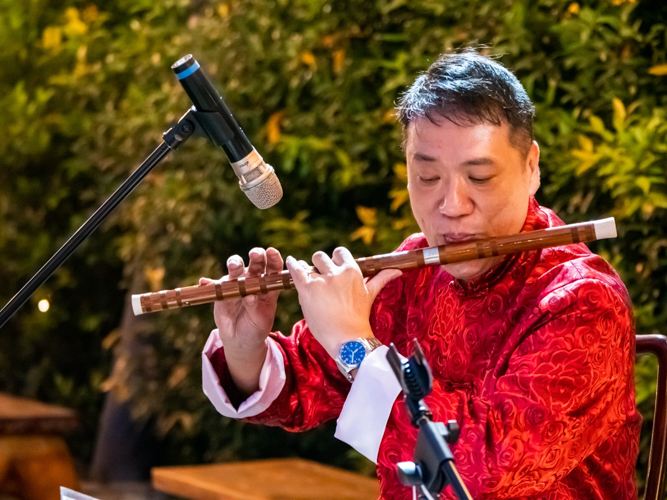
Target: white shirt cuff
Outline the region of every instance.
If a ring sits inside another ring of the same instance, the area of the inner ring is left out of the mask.
[[[216,351],[223,346],[217,328],[211,332],[202,353],[202,371],[203,391],[219,413],[224,416],[237,419],[255,416],[263,412],[276,400],[283,388],[286,380],[284,359],[276,341],[270,338],[266,338],[267,348],[267,354],[260,375],[259,390],[251,395],[236,409],[231,403],[226,393],[222,387],[219,378],[214,369],[209,358]]]
[[[351,446],[376,464],[380,445],[393,404],[402,389],[386,357],[388,349],[385,345],[373,350],[361,364],[337,422],[335,437]]]

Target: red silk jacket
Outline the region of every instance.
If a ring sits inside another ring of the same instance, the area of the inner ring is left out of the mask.
[[[635,471],[641,417],[635,407],[634,372],[635,342],[631,306],[626,288],[609,264],[580,244],[513,255],[484,275],[462,284],[438,266],[411,271],[387,284],[375,301],[370,322],[376,337],[385,344],[394,343],[402,354],[408,357],[412,339],[418,339],[433,370],[434,390],[426,399],[436,421],[458,420],[461,430],[460,440],[451,446],[459,473],[474,499],[592,499],[636,500]],[[274,332],[270,335],[280,344],[286,364],[287,381],[280,395],[264,413],[246,420],[296,431],[307,430],[339,415],[350,386],[302,321],[296,324],[289,338]],[[412,499],[412,491],[399,483],[395,472],[396,462],[412,460],[417,432],[410,423],[400,396],[391,411],[378,456],[377,470],[383,499]],[[558,216],[532,199],[523,231],[563,225]],[[221,348],[210,358],[226,390],[233,391]],[[428,246],[420,233],[407,239],[399,250]],[[450,488],[444,489],[443,498],[456,498]]]

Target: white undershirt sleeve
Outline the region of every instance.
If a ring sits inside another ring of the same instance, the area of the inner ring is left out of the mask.
[[[228,396],[222,387],[219,378],[214,369],[209,358],[216,351],[223,346],[216,328],[211,333],[202,353],[202,374],[203,390],[218,412],[227,417],[238,419],[255,416],[263,412],[276,400],[283,388],[286,380],[284,361],[283,355],[276,342],[270,338],[266,338],[267,348],[267,355],[261,370],[259,384],[259,390],[251,395],[236,409],[231,403]]]
[[[361,364],[337,422],[335,437],[351,446],[376,464],[380,445],[392,407],[397,397],[401,392],[401,387],[385,356],[389,349],[385,346],[381,346],[370,353]]]

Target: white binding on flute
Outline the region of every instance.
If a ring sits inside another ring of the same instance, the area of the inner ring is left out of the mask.
[[[132,295],[132,307],[134,315],[136,316],[144,314],[144,311],[142,310],[140,297],[142,296],[140,295]]]
[[[614,217],[610,217],[602,220],[594,221],[594,227],[596,234],[597,239],[617,238],[617,231]]]
[[[617,237],[617,231],[614,217],[611,217],[603,219],[571,224],[567,227],[575,227],[592,224],[596,235],[596,240],[615,238]],[[560,229],[564,226],[560,226],[545,229],[548,231]]]

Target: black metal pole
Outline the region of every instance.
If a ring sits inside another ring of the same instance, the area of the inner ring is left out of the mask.
[[[0,329],[30,297],[75,250],[134,189],[153,168],[170,152],[182,144],[195,130],[195,122],[190,120],[190,110],[179,122],[176,126],[164,133],[164,140],[151,154],[67,241],[0,311]]]
[[[442,469],[448,481],[459,500],[473,500],[458,472],[456,468],[453,460],[447,460],[442,465]]]

